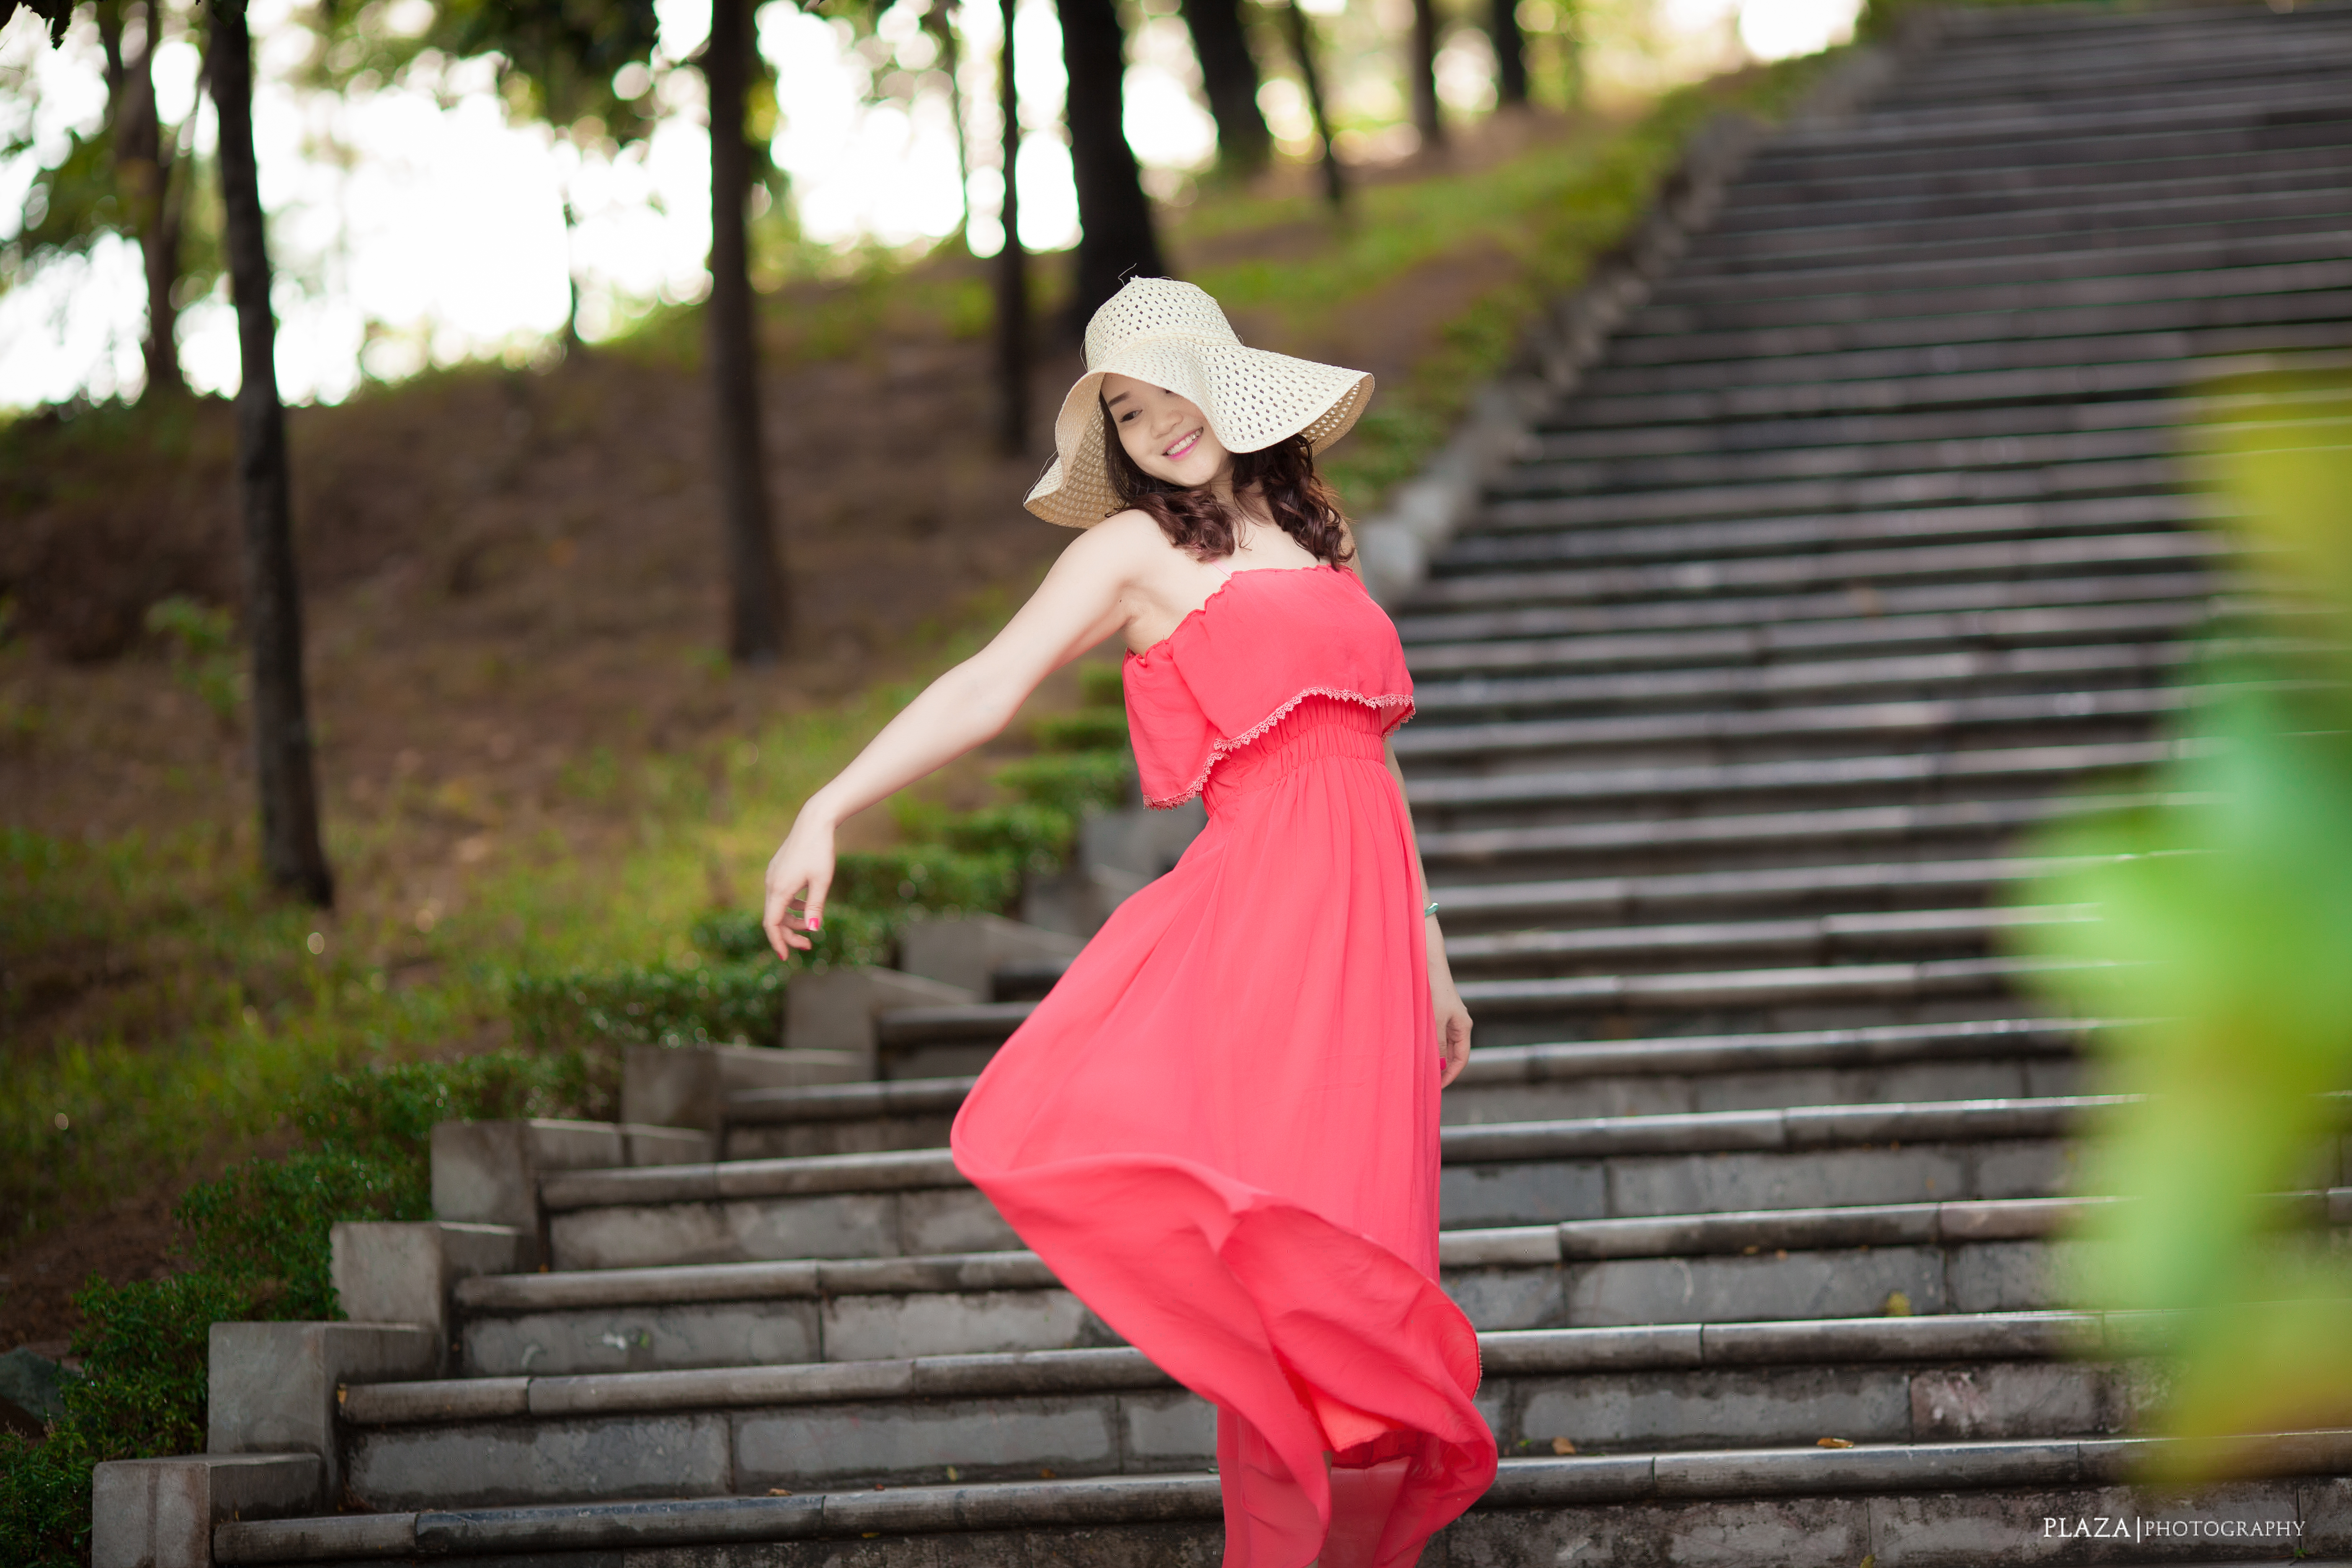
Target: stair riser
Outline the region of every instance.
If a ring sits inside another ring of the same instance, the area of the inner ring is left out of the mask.
[[[2053,169],[1951,169],[1934,178],[1888,180],[1846,179],[1805,185],[1774,184],[1740,189],[1718,209],[1710,228],[1717,234],[1763,233],[1829,223],[1877,221],[2035,210],[2079,200],[2197,199],[2255,191],[2294,189],[2341,179],[2352,170],[2352,149],[2331,146],[2252,157],[2155,160],[2143,164],[2111,166],[2096,174]]]
[[[1180,1391],[1144,1390],[1087,1396],[902,1401],[668,1413],[436,1427],[347,1429],[352,1494],[378,1510],[730,1494],[957,1481],[1198,1471],[1214,1458],[1214,1415],[1207,1404]],[[1797,1444],[1832,1435],[1855,1443],[2105,1436],[2127,1430],[2147,1398],[2130,1367],[2000,1362],[1902,1366],[1692,1368],[1563,1377],[1489,1377],[1476,1401],[1505,1453],[1548,1452],[1560,1436],[1587,1450]]]
[[[1642,1258],[1444,1270],[1442,1280],[1480,1331],[1877,1316],[1898,1292],[1913,1314],[2034,1310],[2065,1307],[2084,1297],[2083,1266],[2052,1243],[2030,1240],[1669,1258]],[[1053,1289],[795,1298],[468,1315],[461,1330],[464,1373],[478,1377],[555,1376],[1094,1348],[1123,1342],[1066,1290]]]
[[[1541,499],[1560,496],[1574,502],[1553,509],[1560,526],[1581,527],[1807,512],[1820,510],[2032,499],[2071,494],[2155,493],[2175,488],[2182,476],[2177,461],[2152,457],[2116,461],[2087,461],[1904,474],[1866,480],[1805,480],[1776,485],[1755,483],[1716,489],[1668,489],[1588,497],[1578,494],[1579,470],[1567,469],[1568,488],[1554,487],[1551,470],[1541,464],[1523,464],[1488,483],[1489,498]]]
[[[1645,1074],[1570,1079],[1540,1083],[1458,1084],[1446,1090],[1441,1117],[1446,1125],[1474,1125],[1534,1120],[1981,1098],[2032,1098],[2082,1093],[2083,1068],[2072,1056],[1954,1057],[1864,1068],[1802,1067],[1725,1073]],[[934,1116],[731,1125],[726,1136],[728,1159],[821,1156],[939,1147],[945,1143],[952,1112]]]
[[[2065,1190],[2073,1156],[2057,1140],[2003,1140],[1982,1142],[1923,1143],[1893,1150],[1866,1147],[1643,1155],[1448,1165],[1442,1179],[1442,1224],[1451,1228],[1538,1224],[1570,1219],[1726,1211],[1762,1206],[1832,1206],[1959,1198],[2038,1196]],[[562,1270],[806,1258],[881,1258],[1018,1249],[1022,1243],[976,1190],[958,1187],[579,1209],[555,1214],[551,1222],[554,1267]]]
[[[2305,151],[2342,146],[2347,135],[2344,119],[2327,116],[2325,103],[2315,103],[2319,112],[2265,125],[2221,118],[2192,128],[2166,129],[2143,126],[2091,136],[2047,135],[2037,154],[2012,132],[1980,138],[1959,157],[1953,147],[1922,141],[1906,146],[1888,140],[1878,145],[1770,149],[1752,160],[1744,172],[1743,184],[1751,189],[1853,179],[1930,176],[1958,165],[1990,171],[2048,169],[2084,170],[2128,162]]]

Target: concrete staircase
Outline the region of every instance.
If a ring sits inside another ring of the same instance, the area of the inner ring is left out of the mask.
[[[2177,463],[2179,395],[2208,374],[2295,351],[2352,356],[2352,5],[2111,12],[2060,7],[1950,13],[1865,112],[1779,133],[1542,425],[1400,616],[1421,700],[1397,747],[1481,1048],[1446,1101],[1444,1283],[1479,1327],[1502,1479],[1423,1559],[1430,1565],[2140,1563],[2352,1556],[2352,1433],[2281,1434],[2263,1450],[2267,1475],[2179,1498],[2129,1489],[2165,1321],[2067,1309],[2089,1260],[2059,1233],[2099,1196],[2076,1191],[2079,1141],[2105,1107],[2080,1068],[2102,1026],[2031,1002],[2008,933],[2086,913],[2018,901],[2038,870],[2032,830],[2141,794],[2190,667],[2184,640],[2263,587],[2260,563],[2225,555]],[[213,1480],[215,1562],[710,1564],[1206,1564],[1219,1551],[1211,1415],[1066,1292],[952,1169],[943,1138],[968,1077],[724,1089],[688,1132],[508,1123],[436,1136],[436,1226],[339,1230],[338,1280],[359,1323],[304,1326],[303,1351],[216,1331],[213,1449],[294,1454],[284,1487]],[[1034,954],[950,1005],[875,1014],[885,1063],[982,1059],[1053,973]],[[2352,1231],[2352,1139],[2282,1204],[2306,1226]],[[301,1481],[342,1506],[284,1519]]]

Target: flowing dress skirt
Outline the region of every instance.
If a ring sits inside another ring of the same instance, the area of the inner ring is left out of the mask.
[[[1471,1402],[1479,1376],[1475,1331],[1436,1284],[1440,1073],[1405,805],[1385,764],[1380,713],[1359,704],[1309,697],[1265,733],[1224,759],[1208,781],[1209,825],[1173,869],[1123,904],[983,1074],[953,1128],[956,1162],[1066,1285],[1160,1368],[1216,1405],[1228,1568],[1389,1568],[1413,1561],[1429,1534],[1465,1509],[1494,1477],[1495,1442]]]

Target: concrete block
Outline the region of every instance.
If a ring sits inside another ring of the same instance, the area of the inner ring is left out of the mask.
[[[716,1159],[717,1141],[715,1132],[699,1129],[623,1121],[619,1126],[623,1140],[625,1163],[629,1167],[647,1167],[709,1164]]]
[[[386,1512],[410,1509],[445,1510],[513,1501],[554,1502],[724,1495],[731,1488],[727,1417],[714,1413],[683,1413],[454,1427],[362,1429],[351,1437],[348,1491],[362,1505]]]
[[[1005,964],[1066,962],[1075,957],[1084,942],[1076,937],[987,914],[914,919],[900,929],[899,967],[902,972],[963,989],[984,1000],[992,997],[994,971]]]
[[[900,1194],[899,1248],[905,1255],[1015,1250],[1025,1246],[981,1193],[970,1188],[912,1189]]]
[[[1127,1470],[1130,1473],[1211,1468],[1215,1455],[1215,1408],[1199,1396],[1181,1391],[1122,1394],[1118,1401]]]
[[[320,1507],[326,1500],[323,1461],[313,1452],[173,1457],[99,1463],[92,1475],[90,1568],[212,1568],[214,1527],[230,1520],[286,1517]]]
[[[1538,1224],[1609,1215],[1605,1169],[1600,1163],[1559,1161],[1486,1165],[1448,1165],[1442,1170],[1440,1196],[1442,1223],[1449,1227]]]
[[[804,1363],[818,1360],[822,1344],[817,1303],[808,1300],[763,1300],[632,1307],[467,1318],[463,1329],[463,1365],[468,1377],[539,1376]]]
[[[1049,876],[1031,876],[1024,886],[1021,913],[1024,923],[1082,940],[1098,931],[1114,909],[1153,879],[1141,873],[1110,866],[1081,862]]]
[[[1883,1312],[1891,1293],[1901,1291],[1917,1314],[1945,1311],[1942,1256],[1933,1247],[1887,1247],[1829,1252],[1622,1259],[1572,1266],[1566,1288],[1567,1322],[1579,1326],[1607,1326],[1662,1322],[1774,1321],[1873,1316]]]
[[[1537,1267],[1450,1269],[1441,1275],[1444,1288],[1477,1329],[1483,1331],[1563,1327],[1570,1323],[1565,1295],[1567,1270],[1556,1264]]]
[[[343,1385],[431,1377],[440,1364],[444,1348],[434,1330],[415,1325],[355,1322],[221,1322],[211,1325],[208,1350],[208,1451],[209,1455],[311,1453],[322,1459],[325,1496],[339,1496],[341,1480],[337,1436],[338,1390]]]
[[[450,1291],[457,1280],[482,1274],[519,1272],[537,1251],[536,1240],[514,1226],[434,1222],[341,1222],[331,1229],[331,1277],[345,1316],[357,1321],[411,1323],[427,1328],[446,1352],[450,1337]]]
[[[861,1258],[898,1256],[899,1194],[852,1194],[786,1198],[601,1207],[559,1213],[551,1217],[549,1234],[553,1268],[569,1270],[816,1258]]]
[[[1153,810],[1138,805],[1087,817],[1080,828],[1078,859],[1089,868],[1119,871],[1148,880],[1167,873],[1207,825],[1205,805],[1197,798],[1171,810]]]
[[[1897,1369],[1802,1366],[1784,1369],[1700,1369],[1525,1381],[1518,1431],[1505,1436],[1529,1438],[1539,1451],[1555,1437],[1569,1437],[1580,1449],[1806,1443],[1829,1435],[1856,1442],[1906,1440],[1912,1416],[1909,1378]]]
[[[511,1226],[543,1242],[544,1234],[539,1203],[539,1177],[546,1172],[615,1168],[627,1164],[629,1148],[620,1127],[607,1123],[532,1119],[437,1123],[432,1132],[431,1163],[435,1217],[442,1221]],[[543,1252],[526,1262],[534,1268]]]
[[[861,1065],[860,1079],[877,1077],[877,1044],[876,1015],[889,1008],[952,1005],[983,1001],[984,994],[918,975],[883,968],[843,968],[796,976],[787,994],[784,1043],[789,1048],[847,1052]]]
[[[2025,1310],[2067,1304],[2053,1288],[2052,1242],[2037,1240],[1985,1242],[1953,1249],[1947,1275],[1950,1291],[1950,1310],[1968,1312]]]
[[[1911,1441],[1950,1442],[2120,1432],[2125,1429],[2131,1398],[2125,1379],[2107,1368],[2055,1363],[2026,1363],[1928,1370],[1911,1376]]]
[[[831,1362],[1076,1348],[1084,1342],[1087,1313],[1076,1298],[1065,1289],[837,1296],[826,1300],[822,1310],[824,1357]]]
[[[942,1147],[948,1143],[953,1114],[940,1113],[933,1115],[881,1116],[842,1121],[750,1124],[733,1123],[727,1129],[724,1158],[729,1161],[775,1158],[791,1158]]]
[[[1609,1163],[1609,1214],[1619,1215],[1691,1214],[1769,1208],[1856,1206],[1984,1195],[1973,1191],[1968,1151],[1941,1146],[1857,1147],[1781,1153],[1738,1152],[1721,1153],[1623,1157]]]
[[[723,1102],[717,1050],[709,1046],[628,1045],[624,1055],[620,1115],[625,1122],[698,1129],[716,1134],[721,1125]]]
[[[734,1416],[736,1485],[741,1491],[888,1479],[899,1482],[944,1481],[951,1466],[961,1479],[1034,1479],[1042,1468],[1070,1476],[1116,1472],[1118,1463],[1116,1399],[1107,1395],[1090,1398],[927,1402],[920,1404],[787,1408],[746,1412]]]

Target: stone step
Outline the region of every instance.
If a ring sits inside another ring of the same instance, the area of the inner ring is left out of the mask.
[[[1904,507],[1623,527],[1562,528],[1553,513],[1575,507],[1575,500],[1520,500],[1492,501],[1479,510],[1476,530],[1455,540],[1436,558],[1436,571],[1445,577],[1507,567],[1551,567],[1707,562],[1713,567],[1728,556],[1823,554],[1841,551],[2101,532],[2135,533],[2163,527],[2209,523],[2222,516],[2218,501],[2187,495],[2131,495],[1964,505]]]
[[[1713,604],[1800,594],[1868,589],[1879,597],[1853,605],[1853,609],[1887,609],[1889,593],[1906,584],[2019,583],[2047,578],[2080,583],[2191,571],[2223,559],[2221,542],[2210,534],[2168,529],[2163,531],[1913,545],[1790,555],[1649,563],[1631,566],[1460,574],[1424,582],[1400,615],[1399,626],[1411,642],[1474,638],[1508,632],[1508,626],[1483,619],[1453,626],[1441,612],[1495,614],[1497,606],[1623,605],[1629,616],[1671,613],[1647,605]]]
[[[1969,957],[2020,941],[2044,928],[2095,921],[2095,910],[2066,906],[1868,910],[1805,917],[1514,931],[1448,939],[1448,953],[1467,1000],[1475,984],[1483,997],[1496,975],[1534,975],[1548,984],[1585,977],[1606,983],[1601,997],[1612,1002],[1639,994],[1631,988],[1651,981],[1675,982],[1692,976],[1720,982],[1727,968],[1771,964],[1796,966],[1813,990],[1823,973],[1848,984],[1888,960],[1912,953]]]
[[[2151,721],[2189,711],[2210,700],[2218,688],[2180,688],[2162,690],[2102,689],[1727,711],[1722,710],[1455,725],[1399,734],[1394,753],[1423,763],[1419,777],[1475,776],[1529,766],[1549,766],[1579,757],[1626,759],[1638,751],[1647,762],[1726,761],[1850,753],[1858,747],[1916,746],[1929,737],[2027,740],[2054,725],[2080,733],[2140,733]]]
[[[1552,526],[1582,528],[1643,521],[1682,521],[1832,510],[2163,491],[2179,488],[2185,478],[2180,461],[2169,455],[2113,460],[1934,469],[1852,477],[1800,479],[1740,485],[1591,493],[1582,482],[1581,466],[1522,462],[1496,476],[1486,488],[1487,500],[1531,498],[1567,500]],[[1554,487],[1553,468],[1566,468],[1567,488]]]
[[[2054,1097],[1853,1107],[1806,1108],[1454,1126],[1443,1132],[1442,1219],[1450,1227],[1541,1223],[1570,1218],[1751,1208],[1759,1193],[1801,1207],[1931,1198],[2042,1196],[2063,1189],[2067,1133],[2080,1115],[2116,1101],[2095,1098]],[[541,1180],[554,1266],[564,1270],[830,1258],[883,1258],[1017,1249],[1018,1240],[956,1171],[944,1149],[731,1163],[656,1172],[564,1172]],[[1724,985],[1726,976],[1680,975],[1609,977],[1638,1005],[1643,987]],[[1573,979],[1465,984],[1474,1013],[1506,987],[1594,985],[1601,981]],[[1885,969],[1932,970],[1934,964],[1853,966],[1818,973],[1859,975],[1888,989]],[[1906,1146],[1892,1154],[1874,1146],[1893,1141]]]
[[[2141,1493],[2127,1485],[2164,1447],[2158,1439],[2114,1437],[1789,1447],[1565,1458],[1506,1458],[1494,1489],[1434,1543],[1451,1561],[1510,1568],[1549,1568],[1580,1555],[1629,1568],[1706,1562],[1725,1568],[1786,1568],[1794,1541],[1826,1563],[1875,1561],[1890,1568],[1946,1568],[1981,1562],[1989,1536],[2043,1562],[2081,1560],[2087,1539],[2044,1540],[2061,1524],[2128,1519],[2152,1552],[2171,1544],[2171,1533],[2242,1563],[2296,1545],[2307,1568],[2342,1568],[2307,1553],[2352,1554],[2352,1528],[2342,1523],[2343,1471],[2352,1467],[2352,1434],[2292,1432],[2262,1438],[2248,1461],[2257,1475],[2218,1500]],[[1029,1568],[1044,1553],[1067,1568],[1132,1568],[1139,1560],[1206,1565],[1220,1550],[1222,1500],[1214,1475],[1195,1473],[682,1499],[502,1509],[409,1511],[223,1523],[213,1538],[221,1564],[342,1563],[425,1557],[468,1563],[515,1561],[685,1565],[757,1563],[771,1568],[818,1568],[849,1560],[876,1568]]]
[[[2234,326],[2284,318],[2309,308],[2308,300],[2340,293],[2352,266],[2331,260],[2078,280],[2062,290],[2018,286],[1974,290],[1924,290],[1887,295],[1867,314],[1857,313],[1851,299],[1710,302],[1702,306],[1650,305],[1636,314],[1628,331],[1611,342],[1604,363],[1616,365],[1666,364],[1783,353],[1798,354],[2016,339],[2081,337],[2127,331]]]
[[[1741,185],[1727,195],[1710,224],[1709,233],[1723,236],[1773,233],[1825,225],[2035,213],[2081,201],[2102,203],[2150,197],[2189,200],[2314,188],[2352,178],[2352,146],[2310,148],[2294,153],[2238,154],[2193,159],[2157,159],[2090,166],[2007,169],[1953,168],[1934,178],[1826,180],[1801,185]]]
[[[1577,395],[1597,399],[1824,382],[1871,381],[2115,363],[2265,346],[2273,330],[2313,331],[2307,323],[2324,323],[2306,346],[2332,347],[2324,331],[2352,316],[2352,289],[2338,289],[2242,300],[2230,310],[2158,310],[2150,331],[1974,336],[1949,331],[1910,343],[1806,353],[1792,350],[1664,363],[1603,363],[1583,373]],[[2352,193],[2337,199],[2352,205]]]
[[[2113,774],[2203,753],[2200,742],[2157,741],[1970,750],[1836,759],[1701,766],[1638,767],[1518,773],[1484,777],[1407,780],[1407,798],[1433,828],[1462,827],[1507,812],[1516,826],[1576,819],[1574,814],[1633,800],[1654,805],[1715,802],[1723,809],[1751,809],[1758,800],[1827,801],[1870,791],[1875,804],[1909,805],[1974,796],[1994,785],[2030,786],[2039,790],[2085,784]]]
[[[1733,301],[1801,320],[1850,319],[1887,311],[1902,316],[1931,313],[1938,308],[1933,295],[1948,293],[1944,310],[1988,309],[1997,300],[2053,304],[2102,298],[2129,286],[2116,281],[2154,276],[2341,259],[2347,225],[2340,223],[2284,231],[2231,229],[2126,244],[2036,247],[2024,256],[1940,258],[1899,253],[1870,260],[1853,258],[1816,266],[1789,266],[1759,273],[1671,274],[1653,289],[1651,304],[1669,309],[1714,308]]]
[[[1875,910],[1954,918],[1989,912],[1948,905],[1996,897],[2000,890],[2084,866],[2080,857],[2012,856],[1989,858],[1792,865],[1674,873],[1494,881],[1470,885],[1436,883],[1431,888],[1449,929],[1448,952],[1460,941],[1470,951],[1487,952],[1486,943],[1521,939],[1539,943],[1567,938],[1567,930],[1494,931],[1497,926],[1543,919],[1566,928],[1606,927],[1577,937],[1560,952],[1563,959],[1583,941],[1631,941],[1633,932],[1649,928],[1624,923],[1701,910],[1728,912],[1830,904],[1844,914]],[[1727,950],[1743,940],[1727,932]]]
[[[2036,829],[2159,804],[2177,810],[2212,804],[2211,796],[2178,793],[1946,801],[1904,805],[1874,805],[1744,815],[1621,819],[1530,826],[1424,831],[1418,839],[1434,889],[1475,876],[1534,878],[1565,868],[1588,874],[1617,863],[1639,868],[1698,862],[1715,869],[1793,865],[1870,852],[1894,863],[1915,863],[1967,848],[2001,845]]]
[[[342,1412],[352,1497],[386,1512],[432,1500],[477,1506],[781,1489],[1150,1473],[1197,1467],[1211,1458],[1214,1425],[1208,1406],[1175,1386],[1138,1352],[1110,1349],[356,1386],[346,1391]],[[2044,1438],[2120,1433],[2135,1416],[2131,1362],[2164,1332],[2140,1314],[2007,1312],[1768,1322],[1696,1322],[1482,1335],[1481,1407],[1507,1452],[1567,1436],[1582,1451],[1805,1442],[1832,1434],[1849,1443],[1998,1436]]]
[[[1648,601],[1518,602],[1518,607],[1400,616],[1399,633],[1407,645],[1705,630],[1737,626],[1851,619],[1857,614],[1878,616],[2071,607],[2222,597],[2242,600],[2269,586],[2261,581],[2211,572],[2108,571],[2093,574],[1998,578],[1934,577],[1923,572],[1878,580],[1861,574],[1812,592],[1742,594],[1728,589],[1706,595],[1667,595]],[[2222,546],[2215,538],[2187,535],[2188,546],[2168,553],[2192,563]]]
[[[2000,247],[2060,243],[2079,250],[2098,237],[2115,246],[2158,243],[2215,232],[2294,232],[2307,226],[2336,227],[2346,211],[2346,181],[2317,173],[2266,190],[2238,187],[2195,195],[2168,189],[2107,192],[2102,198],[2034,205],[2018,203],[1985,204],[1986,210],[1876,217],[1822,210],[1804,226],[1714,229],[1694,239],[1684,259],[1694,275],[1823,265],[1854,253],[1897,252],[1927,258],[1961,254],[1997,254]],[[2276,308],[2294,312],[2296,301],[2283,299]],[[2263,311],[2254,320],[2284,319]]]
[[[2007,1018],[1785,1033],[1475,1047],[1466,1068],[1443,1099],[1441,1115],[1447,1125],[1839,1103],[1887,1103],[1961,1099],[2036,1098],[2075,1093],[2079,1042],[2105,1026],[2054,1019]],[[730,1106],[726,1159],[799,1157],[945,1147],[950,1121],[974,1080],[963,1078],[755,1091],[735,1097]]]
[[[1971,111],[2013,112],[2016,107],[2052,98],[2084,99],[2104,106],[2119,101],[2119,95],[2172,89],[2211,88],[2232,82],[2255,87],[2307,69],[2340,69],[2352,62],[2352,36],[2340,25],[2306,24],[2271,37],[2222,26],[2166,40],[2162,46],[2118,51],[2111,47],[2053,48],[2046,55],[2008,47],[1991,51],[1943,53],[1907,76],[1900,104],[1884,103],[1869,111],[1873,121],[1902,122],[1918,115],[1949,115]]]
[[[2165,343],[2162,334],[2109,350],[2097,339],[2083,343],[2084,361],[2072,364],[1944,372],[1925,364],[1914,374],[1849,381],[1790,380],[1781,383],[1710,390],[1591,395],[1579,391],[1570,416],[1585,425],[1622,426],[1772,419],[1837,413],[2041,401],[2072,402],[2126,396],[2275,370],[2274,356],[2296,352],[2336,350],[2344,338],[2339,324],[2236,329],[2188,335],[2194,340]]]
[[[2027,1198],[1582,1221],[1446,1232],[1441,1248],[1442,1280],[1481,1331],[1604,1327],[1688,1321],[1784,1321],[1881,1313],[1895,1294],[1916,1314],[2042,1310],[2073,1289],[2065,1234],[2103,1200]],[[461,1365],[467,1379],[541,1377],[1090,1349],[1119,1344],[1032,1253],[1013,1251],[914,1258],[711,1265],[475,1278],[459,1283]],[[2305,1226],[2352,1225],[2352,1192],[2300,1194],[2294,1215]],[[443,1387],[427,1404],[465,1403]]]

